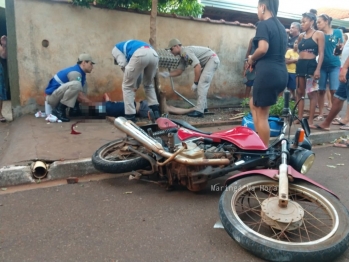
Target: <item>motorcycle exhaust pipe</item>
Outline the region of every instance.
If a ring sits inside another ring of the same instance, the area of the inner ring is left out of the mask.
[[[114,124],[118,129],[130,136],[139,142],[143,145],[148,149],[164,157],[165,158],[169,158],[173,157],[173,154],[164,150],[163,146],[153,138],[149,136],[141,129],[131,121],[126,120],[124,117],[119,117],[115,119]],[[201,165],[227,165],[230,163],[229,159],[191,159],[184,157],[180,155],[176,155],[173,160],[182,164],[196,166]]]

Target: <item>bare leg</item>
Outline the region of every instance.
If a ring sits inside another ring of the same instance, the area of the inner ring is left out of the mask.
[[[303,97],[305,97],[305,77],[297,77],[297,84],[298,82],[297,89],[297,101]],[[304,100],[301,100],[298,105],[298,118],[301,119],[303,118],[304,108]],[[295,121],[298,122],[298,120]]]
[[[250,99],[249,106],[250,104],[250,109],[254,122],[256,118],[257,118],[256,109],[256,108],[253,104],[253,97],[251,97]],[[257,134],[258,132],[258,130],[256,125],[254,124],[255,130]]]
[[[341,122],[345,124],[349,123],[349,104],[347,104],[346,114],[345,117],[341,119]],[[336,99],[335,97],[334,100]]]
[[[317,103],[319,107],[319,117],[323,117],[323,113],[324,107],[325,97],[326,91],[324,90],[319,90],[318,93],[318,103]]]
[[[256,120],[254,117],[254,123],[257,131],[258,130],[259,130],[258,134],[265,145],[267,147],[269,146],[270,134],[270,129],[268,119],[269,115],[269,111],[270,107],[269,106],[267,107],[255,107],[256,115]]]
[[[169,105],[167,105],[167,101],[166,98],[164,98],[161,100],[165,109],[165,111],[172,114],[183,115],[193,111],[195,111],[195,107],[194,107],[187,109],[183,108],[179,108]]]
[[[167,105],[166,104],[167,111],[172,114],[183,115],[196,110],[195,109],[194,107],[188,109],[182,108],[178,108],[173,106]]]
[[[250,96],[251,91],[251,87],[250,86],[246,86],[245,93],[245,98],[249,98]]]
[[[332,106],[332,102],[333,96],[332,97],[331,93],[329,89],[326,89],[326,93],[327,107],[329,110]],[[324,105],[326,105],[326,100],[325,103]]]
[[[324,121],[319,126],[323,128],[329,128],[333,119],[334,119],[341,110],[343,106],[344,101],[339,99],[335,97],[334,97],[331,110],[330,111],[328,115]],[[347,109],[347,114],[349,113],[349,109],[348,111],[349,105]]]
[[[309,92],[308,96],[310,100],[309,118],[309,120],[308,118],[309,126],[315,127],[314,126],[313,122],[316,108],[318,97],[318,91],[314,91],[310,93]]]

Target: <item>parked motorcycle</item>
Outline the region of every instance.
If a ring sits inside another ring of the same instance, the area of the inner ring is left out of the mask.
[[[267,148],[256,133],[250,129],[242,126],[212,133],[199,130],[182,120],[158,118],[154,124],[139,126],[121,117],[115,119],[114,125],[128,136],[104,145],[93,154],[92,163],[97,170],[108,173],[119,173],[132,172],[130,179],[146,180],[170,187],[180,184],[192,191],[199,191],[205,188],[209,180],[224,176],[233,171],[244,171],[227,179],[219,204],[219,212],[222,223],[229,235],[245,248],[256,255],[271,261],[330,261],[341,254],[347,249],[349,232],[349,218],[347,210],[332,192],[305,176],[313,164],[316,155],[311,151],[311,144],[308,138],[310,131],[306,118],[300,120],[302,127],[297,130],[292,141],[290,137],[290,127],[295,116],[295,108],[292,113],[289,107],[289,92],[285,92],[285,103],[283,112],[284,124],[280,136]],[[289,131],[288,138],[284,135]]]

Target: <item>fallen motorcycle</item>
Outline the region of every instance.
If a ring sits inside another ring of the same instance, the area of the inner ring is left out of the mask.
[[[297,130],[292,141],[290,137],[290,127],[296,114],[289,109],[289,92],[285,92],[285,103],[283,112],[284,124],[280,136],[267,148],[256,133],[247,127],[236,127],[229,130],[211,133],[201,131],[181,120],[162,118],[157,119],[155,124],[138,126],[122,117],[115,119],[114,125],[128,136],[104,145],[93,154],[92,163],[97,170],[108,173],[119,173],[132,172],[130,179],[146,180],[170,187],[180,184],[192,191],[199,191],[205,188],[209,180],[224,176],[233,171],[244,171],[228,179],[219,202],[219,212],[222,223],[227,233],[242,246],[259,257],[272,261],[331,261],[347,249],[349,233],[349,218],[347,210],[332,192],[305,176],[313,164],[316,155],[311,151],[311,144],[307,137],[311,134],[306,118],[300,120],[302,127]],[[288,138],[284,135],[289,131]]]

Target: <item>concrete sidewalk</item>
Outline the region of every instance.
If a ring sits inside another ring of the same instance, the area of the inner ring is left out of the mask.
[[[126,136],[115,128],[112,123],[104,119],[103,120],[89,119],[76,125],[75,130],[82,133],[78,135],[71,134],[71,126],[80,119],[73,119],[68,123],[47,123],[44,118],[36,118],[32,115],[25,115],[11,122],[5,123],[0,123],[0,186],[4,187],[8,186],[35,182],[31,175],[30,165],[36,160],[42,160],[49,165],[47,180],[59,179],[71,176],[75,176],[79,177],[84,175],[98,173],[93,167],[90,160],[93,153],[100,147],[108,142]],[[345,131],[339,130],[339,126],[331,126],[331,131],[327,132],[312,130],[311,141],[316,144],[328,143],[341,136],[349,134],[349,132]],[[193,125],[203,130],[212,132],[231,128],[240,125],[241,120],[236,121],[220,122],[207,122]],[[291,134],[294,133],[292,129]]]

